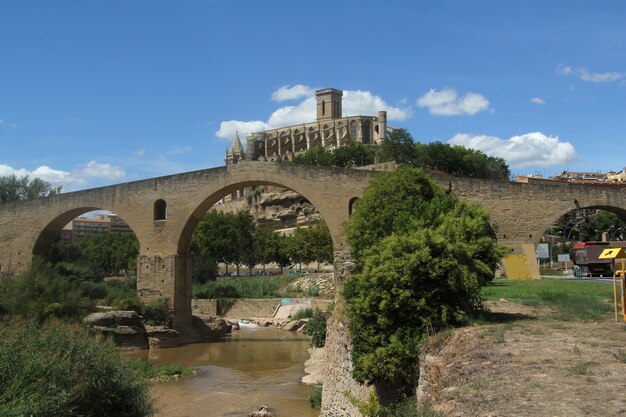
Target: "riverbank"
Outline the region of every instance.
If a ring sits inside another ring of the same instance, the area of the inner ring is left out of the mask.
[[[432,338],[422,351],[420,386],[417,393],[420,400],[429,403],[433,409],[447,416],[524,416],[543,417],[566,416],[570,417],[626,415],[626,404],[623,399],[623,386],[626,373],[626,327],[609,319],[592,321],[565,321],[553,319],[554,310],[545,306],[532,307],[505,300],[497,300],[486,303],[496,323],[476,325],[442,333]]]

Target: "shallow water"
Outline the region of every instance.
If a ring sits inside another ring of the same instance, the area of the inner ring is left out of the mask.
[[[175,363],[201,369],[203,374],[171,381],[152,384],[151,390],[159,417],[172,416],[180,417],[211,416],[246,416],[263,405],[268,406],[275,417],[316,417],[320,413],[309,406],[308,399],[311,388],[301,383],[301,379],[304,374],[304,363],[309,357],[307,350],[310,346],[310,338],[299,333],[267,328],[243,328],[226,338],[214,342],[188,345],[177,348],[138,352],[132,356],[148,357],[154,362],[160,364]]]

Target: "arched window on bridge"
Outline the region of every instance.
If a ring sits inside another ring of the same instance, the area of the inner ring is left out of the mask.
[[[162,199],[159,199],[155,201],[154,206],[154,221],[166,220],[167,216],[167,206],[166,202]]]
[[[351,216],[355,207],[358,202],[359,198],[357,197],[353,197],[349,202],[349,215]]]

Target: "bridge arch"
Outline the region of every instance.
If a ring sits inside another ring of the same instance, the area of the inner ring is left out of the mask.
[[[127,223],[137,238],[141,248],[141,240],[132,224],[127,220],[127,216],[121,214],[116,210],[94,205],[95,206],[85,206],[68,209],[60,213],[55,213],[45,226],[39,228],[39,232],[34,234],[34,240],[31,245],[32,249],[32,255],[47,255],[51,246],[58,237],[65,225],[81,215],[86,213],[98,210],[109,211],[117,215]]]
[[[328,224],[328,219],[332,217],[333,213],[330,213],[325,204],[319,200],[315,194],[296,186],[297,187],[286,185],[287,181],[253,180],[242,181],[234,182],[214,191],[207,197],[197,203],[196,207],[189,215],[182,229],[178,239],[177,250],[178,254],[186,254],[188,253],[193,233],[206,212],[218,203],[223,198],[237,191],[245,188],[263,186],[271,186],[288,189],[297,193],[312,204]],[[338,227],[329,227],[330,232],[334,247],[341,247],[345,246],[345,240],[343,234],[343,223],[333,222],[333,225]],[[352,204],[357,198],[353,197],[343,209],[348,214]]]

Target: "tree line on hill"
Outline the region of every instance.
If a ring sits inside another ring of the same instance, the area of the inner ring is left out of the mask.
[[[400,164],[443,171],[455,175],[488,179],[507,180],[511,174],[507,163],[502,158],[490,157],[480,151],[457,145],[452,146],[438,141],[426,144],[414,141],[412,136],[406,129],[394,129],[386,140],[377,148],[357,143],[353,143],[339,148],[331,149],[316,147],[294,157],[292,163],[307,165],[350,167],[366,166],[378,162],[392,161]]]

